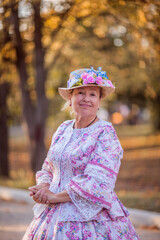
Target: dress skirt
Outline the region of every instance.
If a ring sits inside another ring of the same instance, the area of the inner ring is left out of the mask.
[[[22,240],[139,240],[135,230],[128,217],[123,217],[113,221],[113,220],[100,221],[94,220],[85,222],[75,221],[59,221],[59,210],[56,208],[48,207],[38,218],[34,218],[30,224]]]

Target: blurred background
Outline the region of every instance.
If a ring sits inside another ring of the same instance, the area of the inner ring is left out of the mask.
[[[61,122],[71,118],[69,110],[61,111],[64,102],[58,94],[57,87],[65,87],[70,72],[76,69],[86,67],[102,68],[116,87],[116,91],[111,97],[104,101],[98,114],[103,119],[112,122],[115,127],[124,151],[124,156],[117,182],[116,191],[119,197],[126,206],[160,212],[160,104],[160,4],[159,0],[98,0],[4,0],[0,0],[0,185],[25,189],[29,186],[35,184],[34,175],[36,171],[40,169],[50,144],[52,135]]]

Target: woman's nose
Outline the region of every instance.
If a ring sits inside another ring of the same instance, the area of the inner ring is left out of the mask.
[[[87,101],[89,101],[90,100],[89,95],[85,94],[84,96],[84,100]]]

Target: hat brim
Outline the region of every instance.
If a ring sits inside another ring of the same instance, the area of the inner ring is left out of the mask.
[[[71,90],[75,89],[76,88],[89,87],[87,86],[100,87],[102,90],[102,98],[105,98],[106,97],[115,91],[115,87],[102,86],[93,84],[91,84],[87,85],[89,84],[85,85],[77,86],[70,88],[58,88],[59,93],[63,99],[68,100],[70,99]]]

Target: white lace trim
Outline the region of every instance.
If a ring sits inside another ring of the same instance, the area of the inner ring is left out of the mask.
[[[90,201],[89,201],[83,197],[82,197],[74,191],[68,187],[67,191],[69,195],[72,200],[72,201],[78,209],[83,215],[85,217],[86,221],[88,221],[92,219],[102,210],[102,207]]]

